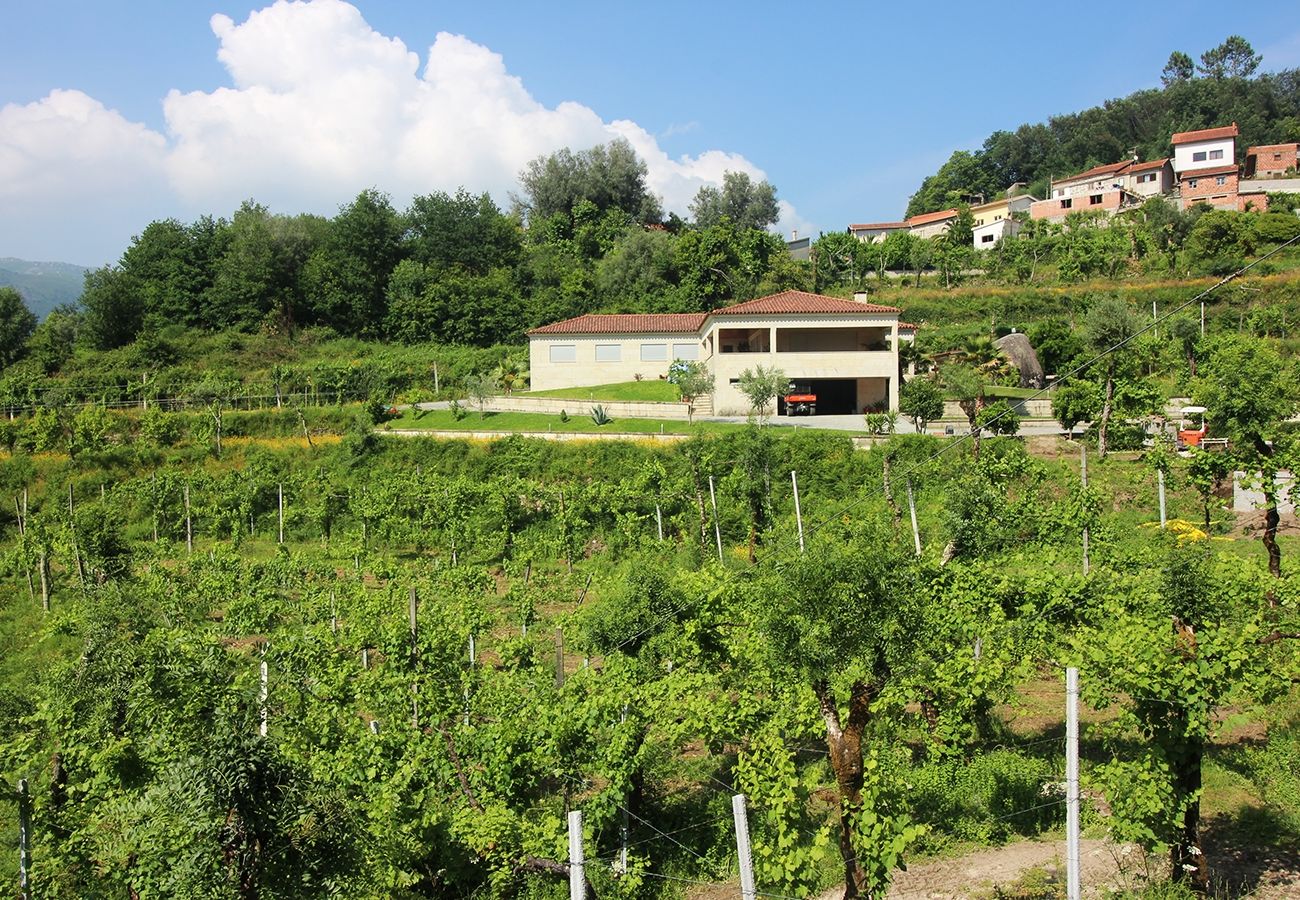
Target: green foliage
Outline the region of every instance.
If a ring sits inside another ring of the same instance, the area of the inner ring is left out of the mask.
[[[1053,415],[1068,435],[1072,435],[1075,428],[1079,423],[1092,421],[1101,410],[1101,392],[1099,386],[1091,382],[1072,379],[1052,391],[1052,411]]]
[[[901,387],[899,393],[899,412],[911,419],[917,433],[923,433],[928,423],[941,417],[943,413],[943,392],[933,379],[918,377],[907,380]]]
[[[757,366],[743,370],[740,376],[738,388],[750,403],[751,410],[761,423],[765,419],[778,397],[785,395],[789,390],[789,380],[783,371],[775,367]]]
[[[608,415],[603,406],[598,404],[591,408],[590,413],[593,423],[600,427],[612,423],[612,418]]]
[[[701,187],[689,207],[696,226],[706,228],[719,224],[726,220],[741,228],[761,230],[776,222],[780,216],[775,189],[768,181],[754,182],[747,173],[726,171],[723,176],[722,189],[709,185]]]
[[[0,369],[12,364],[21,356],[26,341],[36,329],[38,319],[27,307],[21,295],[12,287],[0,287]]]

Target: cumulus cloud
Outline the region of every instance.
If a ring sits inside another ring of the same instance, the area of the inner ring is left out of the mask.
[[[129,121],[78,91],[57,91],[37,103],[0,111],[0,197],[24,191],[32,198],[65,195],[116,180],[148,182],[153,193],[177,215],[230,211],[248,196],[281,210],[329,213],[367,186],[390,192],[400,206],[414,194],[460,187],[489,192],[501,203],[516,186],[518,173],[531,158],[566,147],[581,149],[624,136],[647,162],[649,187],[663,198],[666,208],[684,215],[699,186],[720,183],[725,170],[742,171],[761,179],[764,172],[742,155],[716,150],[670,158],[650,132],[630,120],[605,121],[578,101],[547,107],[535,99],[498,53],[461,35],[438,33],[424,63],[402,40],[375,32],[355,7],[341,0],[281,0],[238,23],[223,14],[210,19],[220,59],[232,84],[209,91],[169,92],[163,101],[166,136]],[[782,213],[792,224],[799,217],[786,202]]]

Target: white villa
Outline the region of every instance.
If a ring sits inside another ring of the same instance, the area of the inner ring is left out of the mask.
[[[703,313],[669,314],[588,314],[529,331],[531,388],[537,390],[600,385],[642,379],[665,378],[672,360],[703,360],[716,378],[711,410],[717,415],[745,415],[750,406],[737,387],[742,371],[760,365],[782,369],[796,392],[817,394],[817,414],[843,414],[898,407],[900,340],[913,340],[916,327],[899,321],[899,308],[867,303],[862,293],[852,301],[798,291],[788,291]],[[784,414],[783,401],[776,412]]]

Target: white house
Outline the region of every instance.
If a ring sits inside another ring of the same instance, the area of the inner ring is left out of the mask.
[[[1235,142],[1238,132],[1238,128],[1235,122],[1228,126],[1177,133],[1172,136],[1171,142],[1174,147],[1173,172],[1182,180],[1185,173],[1197,170],[1218,169],[1236,165]]]
[[[899,308],[796,291],[788,291],[703,313],[643,315],[584,315],[529,331],[531,386],[535,391],[665,377],[674,359],[703,361],[714,376],[713,412],[720,415],[745,415],[750,405],[737,387],[742,373],[759,365],[782,369],[798,392],[817,394],[817,414],[847,414],[872,409],[898,409],[899,343],[914,336],[914,326],[899,325]]]

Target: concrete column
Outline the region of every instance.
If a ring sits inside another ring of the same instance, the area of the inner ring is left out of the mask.
[[[892,411],[897,411],[899,407],[899,378],[895,375],[888,378],[887,382],[888,386],[889,409]]]
[[[769,329],[769,350],[771,354],[775,355],[777,348],[777,330],[776,326],[771,326]]]

